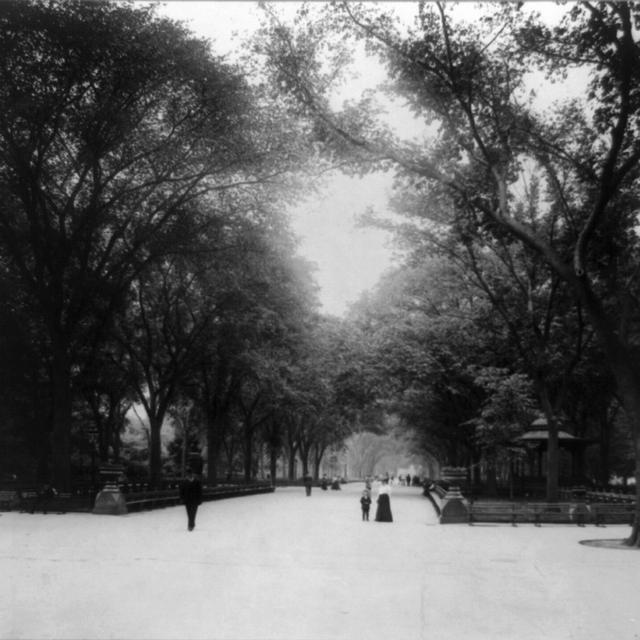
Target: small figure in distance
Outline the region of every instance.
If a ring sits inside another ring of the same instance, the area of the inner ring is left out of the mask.
[[[369,514],[371,502],[371,498],[368,490],[365,488],[360,499],[362,514],[362,521],[369,521]]]
[[[202,483],[191,467],[189,467],[185,477],[180,486],[180,497],[185,506],[188,518],[188,530],[192,532],[195,527],[196,514],[198,507],[202,502]]]
[[[321,481],[321,489],[324,491],[326,491],[328,487],[328,479],[326,475],[327,474],[323,474]]]
[[[312,484],[313,480],[311,475],[308,472],[304,474],[303,481],[305,488],[306,496],[310,496],[311,494],[312,488]]]

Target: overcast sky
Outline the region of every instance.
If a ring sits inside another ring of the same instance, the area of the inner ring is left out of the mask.
[[[391,177],[383,175],[368,176],[362,179],[336,175],[335,179],[330,181],[325,191],[300,204],[290,211],[292,228],[301,241],[299,252],[317,265],[315,277],[320,289],[320,299],[323,312],[339,316],[344,313],[349,302],[355,301],[363,291],[372,287],[391,260],[391,250],[387,245],[386,233],[377,230],[358,228],[355,219],[370,206],[384,209]],[[160,4],[160,11],[174,19],[185,21],[194,33],[212,40],[214,52],[226,54],[234,50],[241,40],[258,26],[260,11],[254,2],[200,1],[193,2],[180,0]],[[282,9],[293,11],[298,2],[280,3]],[[365,77],[373,71],[369,69],[364,72]]]
[[[317,264],[316,280],[320,290],[320,298],[323,312],[339,316],[343,315],[349,303],[355,301],[362,292],[374,286],[381,274],[392,263],[392,252],[387,235],[383,231],[359,228],[355,219],[369,207],[381,212],[385,211],[392,176],[377,174],[360,179],[338,175],[328,185],[325,191],[304,202],[290,211],[293,230],[301,239],[300,253]],[[212,41],[214,52],[221,54],[229,54],[238,48],[240,42],[258,26],[260,10],[254,2],[217,0],[199,1],[176,0],[160,3],[160,12],[187,24],[193,32]],[[526,5],[544,13],[550,22],[557,20],[566,10],[550,2],[531,2]],[[363,84],[372,84],[380,79],[380,72],[375,63],[370,61],[361,71],[361,83],[352,89],[361,90]],[[394,124],[399,133],[408,134],[413,126],[406,114],[395,113]],[[417,2],[395,2],[390,4],[397,11],[413,16]],[[292,15],[299,2],[278,2],[279,9]],[[461,10],[466,14],[477,11],[475,4],[461,3]],[[543,94],[550,98],[551,93]]]

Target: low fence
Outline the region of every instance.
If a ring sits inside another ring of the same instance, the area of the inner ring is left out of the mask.
[[[163,508],[180,504],[179,488],[173,489],[133,491],[123,492],[128,512]],[[273,492],[275,488],[269,483],[263,482],[241,484],[237,483],[218,485],[213,487],[203,486],[202,502]]]
[[[0,490],[0,511],[17,511],[29,513],[41,512],[46,513],[88,512],[93,510],[96,493],[83,491],[59,493],[47,495],[30,487],[23,489]],[[143,483],[127,483],[120,488],[127,506],[127,511],[138,511],[180,505],[179,482],[170,487],[161,489],[152,489]],[[273,492],[274,488],[269,482],[255,482],[253,483],[228,483],[203,487],[203,501],[208,501],[256,494]]]

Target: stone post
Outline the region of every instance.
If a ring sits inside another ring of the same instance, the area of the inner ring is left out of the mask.
[[[93,514],[108,515],[120,515],[128,513],[125,498],[121,492],[118,483],[118,479],[122,474],[124,469],[122,465],[111,465],[107,464],[101,466],[99,470],[100,476],[100,483],[104,488],[97,494],[93,510]]]
[[[440,519],[440,524],[468,522],[468,502],[462,494],[461,487],[466,485],[467,479],[467,469],[463,467],[443,467],[441,471],[442,479],[449,483],[449,487],[445,495],[442,500]]]

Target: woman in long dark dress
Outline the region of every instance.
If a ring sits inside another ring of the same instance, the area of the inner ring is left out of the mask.
[[[387,479],[384,479],[378,493],[375,521],[380,522],[391,522],[393,521],[390,503],[390,487]]]

